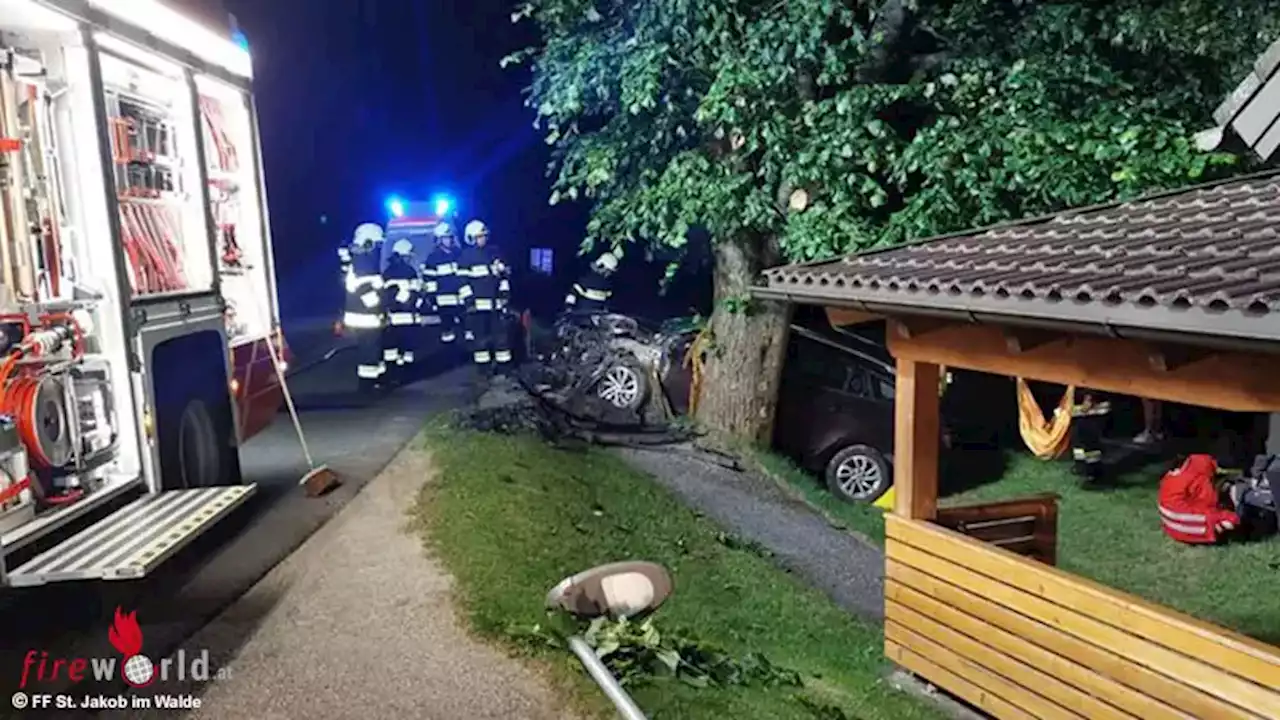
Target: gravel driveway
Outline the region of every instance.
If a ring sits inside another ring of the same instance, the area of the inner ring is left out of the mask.
[[[883,580],[884,558],[879,549],[849,533],[831,526],[828,521],[801,502],[787,495],[774,481],[749,472],[732,470],[704,459],[694,452],[673,451],[672,447],[653,450],[628,448],[617,451],[629,462],[681,497],[684,502],[742,538],[752,540],[773,552],[780,563],[832,598],[838,605],[852,613],[874,620],[883,619]]]

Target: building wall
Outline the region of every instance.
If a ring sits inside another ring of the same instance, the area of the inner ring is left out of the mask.
[[[163,0],[164,4],[197,20],[212,30],[229,37],[231,33],[230,16],[222,0]]]

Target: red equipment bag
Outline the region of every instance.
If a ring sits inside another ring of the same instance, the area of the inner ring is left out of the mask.
[[[1158,496],[1158,503],[1163,529],[1170,538],[1183,543],[1204,544],[1216,543],[1224,531],[1233,529],[1241,523],[1235,512],[1222,509],[1219,503],[1219,494],[1214,481],[1218,465],[1212,456],[1204,454],[1193,454],[1186,459],[1181,466],[1168,472],[1161,480]]]

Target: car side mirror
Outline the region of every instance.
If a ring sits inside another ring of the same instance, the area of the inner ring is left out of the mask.
[[[667,569],[654,563],[641,561],[627,561],[598,566],[564,579],[549,591],[546,599],[547,607],[561,609],[581,617],[595,618],[604,616],[633,618],[647,614],[658,608],[673,592],[673,583]]]

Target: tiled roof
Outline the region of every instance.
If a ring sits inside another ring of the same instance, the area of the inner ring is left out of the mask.
[[[1280,338],[1280,173],[1269,173],[1108,206],[1069,211],[1061,214],[823,262],[778,267],[767,271],[760,294],[810,302],[863,303],[971,310],[974,300],[987,312],[1047,318],[1086,314],[1093,320],[1113,309],[1125,308],[1127,318],[1140,318],[1140,326],[1161,327],[1155,316],[1142,310],[1175,310],[1172,316],[1229,314],[1252,327],[1263,321],[1269,327],[1257,337]]]

